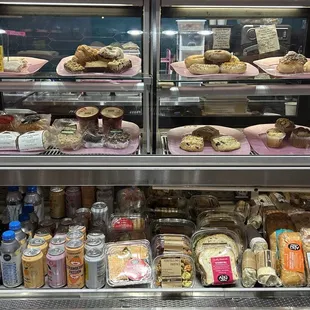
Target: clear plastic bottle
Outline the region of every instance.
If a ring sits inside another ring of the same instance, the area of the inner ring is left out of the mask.
[[[20,243],[21,247],[21,252],[23,253],[27,246],[27,239],[28,239],[26,234],[22,231],[21,222],[17,221],[11,221],[9,225],[9,230],[14,231],[16,240]]]
[[[26,195],[24,199],[24,210],[28,207],[33,206],[34,212],[37,216],[40,222],[44,220],[44,207],[42,204],[42,197],[38,194],[36,186],[28,186]],[[31,221],[31,217],[30,215],[30,219]]]
[[[18,219],[19,214],[21,214],[23,205],[23,198],[18,186],[12,186],[8,187],[8,192],[6,198],[6,207],[4,211],[4,218],[7,218],[8,223],[9,222],[13,221],[17,221]]]
[[[1,265],[3,285],[6,287],[11,288],[17,287],[22,284],[23,280],[22,273],[22,261],[21,248],[19,242],[15,238],[15,232],[8,230],[10,231],[6,231],[2,234],[1,253]]]
[[[28,242],[33,238],[36,228],[30,220],[29,214],[23,213],[19,215],[19,220],[21,223],[22,230],[27,236]]]

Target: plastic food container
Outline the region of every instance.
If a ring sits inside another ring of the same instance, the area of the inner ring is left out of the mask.
[[[183,210],[175,208],[157,208],[155,209],[147,209],[146,211],[148,215],[148,217],[152,219],[170,218],[183,219],[187,219],[189,216],[189,212],[188,214],[187,210]]]
[[[204,226],[206,222],[211,221],[216,221],[220,222],[222,221],[233,222],[236,224],[243,223],[243,220],[238,213],[232,212],[226,212],[214,210],[209,210],[202,212],[197,218],[197,227],[199,228]]]
[[[115,231],[131,231],[144,230],[145,228],[145,219],[143,216],[137,215],[112,215],[111,218],[111,229]]]
[[[148,209],[157,210],[161,208],[168,209],[172,209],[187,210],[188,206],[187,199],[183,197],[179,197],[176,196],[172,197],[150,197],[147,201],[147,207]]]
[[[131,214],[134,213],[139,213],[144,210],[145,202],[145,196],[143,192],[143,191],[136,187],[129,187],[118,191],[117,196],[117,206],[121,213]]]
[[[121,108],[117,107],[106,107],[102,109],[100,113],[102,117],[103,129],[103,133],[107,133],[112,129],[121,129],[122,127],[122,121],[124,113],[124,112]]]
[[[151,244],[152,252],[154,257],[165,254],[177,253],[189,255],[192,255],[191,246],[191,242],[189,237],[185,235],[181,234],[161,234],[154,237],[153,238]]]
[[[151,283],[152,281],[151,254],[150,245],[146,239],[141,240],[122,242],[110,243],[106,245],[107,265],[107,283],[112,287],[119,287]]]
[[[176,219],[169,218],[165,219],[161,219],[155,220],[151,222],[151,232],[153,236],[154,236],[158,234],[183,234],[189,237],[191,237],[193,233],[194,233],[196,229],[196,225],[191,221],[183,219]]]
[[[15,126],[14,125],[15,121],[15,117],[12,115],[0,115],[0,132],[7,131],[13,131]]]
[[[83,132],[87,130],[94,132],[98,131],[99,126],[98,125],[99,109],[96,107],[83,107],[79,109],[75,112],[75,113],[79,123],[79,129]]]
[[[135,240],[146,239],[147,237],[144,231],[132,231],[128,232],[124,231],[110,231],[109,236],[109,240],[110,242],[127,241]]]
[[[190,256],[181,254],[164,254],[156,257],[153,262],[153,271],[154,285],[157,289],[159,287],[166,288],[191,288],[194,286],[195,278],[195,265],[193,260]]]
[[[190,212],[193,219],[196,219],[198,215],[205,211],[212,209],[213,210],[219,207],[220,207],[219,201],[218,200],[215,196],[209,195],[194,195],[196,196],[192,196],[189,202]]]
[[[177,196],[181,196],[181,191],[175,190],[165,189],[167,190],[161,189],[162,190],[153,189],[151,186],[147,191],[147,197],[164,197]]]
[[[225,244],[230,247],[233,252],[235,256],[236,261],[240,259],[242,255],[244,246],[239,236],[233,231],[226,228],[223,227],[219,228],[207,228],[200,230],[193,234],[191,239],[192,243],[193,254],[197,260],[200,253],[208,246],[217,244],[221,244],[221,245]]]
[[[181,31],[197,31],[204,30],[204,27],[206,20],[176,20],[176,21],[178,25],[178,30]]]

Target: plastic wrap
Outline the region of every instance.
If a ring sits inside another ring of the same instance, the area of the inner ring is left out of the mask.
[[[108,148],[115,149],[122,149],[127,148],[130,142],[131,137],[130,133],[122,129],[111,129],[110,131],[104,134],[102,138],[103,146]]]
[[[151,283],[152,281],[152,272],[151,263],[150,246],[148,240],[136,240],[138,241],[119,242],[107,244],[106,248],[107,262],[107,283],[113,287],[118,287]]]
[[[189,255],[192,255],[191,248],[191,243],[190,239],[186,235],[178,234],[160,234],[153,237],[151,244],[152,252],[154,257],[165,254],[177,253]]]
[[[268,245],[265,239],[261,237],[261,234],[251,225],[247,225],[246,228],[248,242],[249,246],[254,253],[256,254],[261,251],[268,250]]]
[[[178,254],[164,254],[156,257],[153,262],[154,278],[154,287],[171,288],[190,288],[194,286],[195,276],[195,266],[193,260],[190,256],[186,255]]]
[[[145,229],[145,227],[146,221],[144,216],[138,215],[114,215],[114,213],[111,217],[111,229],[115,231],[140,231]]]
[[[51,121],[51,114],[45,114],[47,115],[41,114],[31,114],[33,115],[28,115],[23,117],[19,117],[16,121],[17,121],[17,126],[16,124],[15,130],[20,133],[24,133],[34,131],[40,131],[48,129],[50,125]]]
[[[259,204],[255,204],[255,205],[250,206],[248,219],[247,220],[247,225],[251,225],[255,228],[258,229],[261,227],[262,223],[262,217],[260,214],[260,206]]]
[[[117,196],[117,205],[121,213],[139,213],[143,211],[145,204],[145,197],[144,192],[137,187],[129,187],[118,191]]]
[[[296,211],[289,214],[289,215],[294,225],[295,225],[296,231],[301,231],[302,228],[310,228],[310,212],[302,211]]]
[[[109,242],[128,241],[135,240],[146,239],[147,236],[146,236],[145,232],[141,231],[110,231],[109,234]]]
[[[210,195],[195,195],[190,198],[189,204],[190,208],[190,212],[193,219],[195,219],[203,212],[210,209],[214,210],[220,206],[218,199],[214,196]]]
[[[4,132],[0,132],[0,151],[14,151],[18,150],[17,140],[20,135],[18,132],[10,131],[2,131]]]
[[[242,285],[247,288],[249,288],[254,287],[257,281],[257,273],[256,258],[254,252],[253,253],[251,249],[246,249],[243,254],[242,261]]]
[[[15,115],[11,115],[1,114],[0,117],[0,132],[9,131],[14,131],[17,125],[18,125],[17,120],[18,119]]]
[[[191,221],[183,219],[176,219],[169,218],[165,219],[160,219],[151,221],[151,234],[154,236],[158,234],[184,234],[189,237],[191,237],[194,232],[195,232],[196,228],[195,224]]]
[[[85,148],[102,148],[103,146],[103,137],[101,134],[94,132],[93,132],[86,130],[83,135],[83,144]]]
[[[40,130],[42,131],[33,131],[22,134],[17,138],[17,143],[19,151],[23,152],[42,151],[46,150],[51,146],[55,146],[56,142],[56,139],[54,133],[53,135],[50,131],[44,130]]]
[[[306,269],[307,281],[307,285],[309,288],[310,284],[310,228],[302,228],[300,232],[301,234],[303,251],[305,264]]]
[[[235,206],[234,211],[235,212],[243,219],[243,222],[247,222],[246,221],[249,215],[250,207],[249,203],[245,201],[241,200],[237,202]]]

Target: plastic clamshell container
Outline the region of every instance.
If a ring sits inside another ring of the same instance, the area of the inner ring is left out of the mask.
[[[155,209],[147,209],[146,212],[149,218],[152,219],[172,218],[181,219],[186,219],[189,217],[189,213],[188,211],[184,209],[172,208],[157,208]]]
[[[111,217],[110,225],[110,229],[116,231],[136,231],[143,230],[145,229],[146,221],[145,217],[141,215],[134,215],[116,214],[112,214]]]
[[[176,20],[176,21],[178,25],[178,30],[181,31],[199,31],[204,30],[204,27],[206,20]]]
[[[244,246],[239,236],[233,231],[227,228],[223,227],[215,227],[213,228],[205,228],[198,231],[194,233],[191,239],[192,243],[192,248],[195,259],[199,256],[200,252],[209,244],[227,244],[227,246],[231,247],[235,255],[236,261],[240,260],[242,256]]]
[[[141,231],[113,231],[113,230],[109,232],[108,236],[109,242],[110,242],[129,241],[134,240],[146,239],[146,235],[145,232]]]
[[[150,209],[157,210],[161,208],[167,209],[171,209],[188,210],[188,203],[187,199],[183,197],[174,196],[172,197],[149,197],[147,200],[147,208]]]
[[[151,222],[151,233],[153,236],[159,234],[184,234],[190,238],[195,231],[196,229],[196,226],[192,221],[183,219],[177,219],[167,218],[165,219],[161,219],[155,220]]]
[[[220,222],[220,221],[224,221],[233,222],[236,224],[243,223],[243,220],[238,213],[234,212],[227,212],[219,211],[215,209],[211,209],[213,210],[208,210],[201,213],[197,218],[197,227],[199,228],[204,226],[206,220],[210,221],[211,220],[215,221],[216,220]]]
[[[143,239],[139,240],[122,242],[109,243],[106,245],[107,267],[107,282],[110,287],[121,287],[126,286],[147,284],[152,283],[151,253],[149,240]]]
[[[164,254],[156,257],[153,262],[153,271],[154,287],[159,288],[192,288],[195,283],[195,278],[196,274],[194,261],[190,256],[182,254]]]
[[[145,196],[143,191],[137,187],[130,187],[118,191],[117,194],[116,200],[117,202],[117,206],[121,213],[132,214],[139,213],[144,210],[143,209],[145,205]]]
[[[192,255],[191,246],[191,241],[189,237],[185,235],[181,234],[161,234],[154,236],[151,242],[151,246],[153,255],[153,257],[156,257],[160,255],[175,253],[190,255]]]
[[[220,207],[219,201],[218,200],[215,196],[209,195],[195,195],[191,197],[189,201],[189,205],[191,216],[195,219],[203,212],[209,210],[213,210],[219,207]]]

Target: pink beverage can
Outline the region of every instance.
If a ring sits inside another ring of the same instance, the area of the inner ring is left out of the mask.
[[[66,216],[70,218],[74,218],[76,213],[76,210],[81,208],[81,191],[80,187],[67,187],[65,192],[66,204]]]
[[[62,236],[55,237],[51,239],[49,246],[50,250],[52,248],[60,248],[64,250],[65,250],[66,239],[66,235],[62,235]]]
[[[53,288],[59,288],[65,286],[67,282],[66,275],[66,259],[65,250],[57,247],[55,248],[50,248],[48,251],[47,258],[46,256],[47,261],[48,271],[48,285]]]

